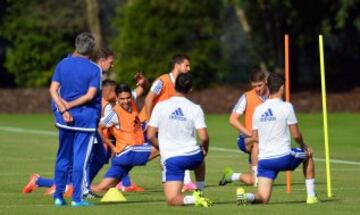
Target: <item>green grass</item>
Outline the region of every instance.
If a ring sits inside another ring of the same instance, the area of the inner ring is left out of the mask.
[[[360,164],[355,165],[331,163],[333,198],[327,198],[326,190],[325,163],[321,161],[316,160],[316,190],[323,203],[316,205],[306,205],[304,201],[306,196],[304,188],[303,178],[299,169],[293,173],[292,194],[285,193],[285,179],[284,174],[280,174],[275,183],[270,206],[254,205],[243,207],[235,206],[235,189],[241,184],[235,183],[222,187],[216,186],[225,166],[230,166],[239,171],[248,170],[247,159],[245,155],[235,151],[225,152],[219,148],[223,148],[236,150],[236,133],[227,122],[227,116],[207,116],[212,149],[206,159],[207,165],[206,195],[216,203],[215,207],[209,209],[192,207],[170,208],[166,206],[162,192],[161,175],[158,159],[149,163],[146,167],[135,168],[131,174],[132,180],[147,189],[145,193],[124,193],[129,202],[114,204],[100,204],[90,208],[54,208],[52,198],[42,196],[44,189],[40,189],[26,196],[21,194],[21,189],[32,172],[37,172],[46,177],[52,177],[55,157],[57,148],[57,136],[53,134],[37,134],[34,130],[56,131],[51,115],[10,115],[0,114],[0,214],[24,215],[29,214],[144,214],[249,214],[255,215],[260,214],[274,215],[282,213],[287,214],[357,214],[360,208]],[[360,114],[329,114],[329,135],[331,158],[341,160],[360,162],[360,147],[357,135],[360,131]],[[299,118],[300,126],[306,142],[313,147],[316,158],[324,158],[322,118],[320,114],[300,114]],[[33,133],[23,132],[5,131],[6,127],[12,127],[26,129]],[[103,170],[95,180],[99,181],[105,170]],[[254,187],[246,187],[246,191],[255,191]]]

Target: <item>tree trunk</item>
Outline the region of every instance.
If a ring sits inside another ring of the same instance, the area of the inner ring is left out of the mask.
[[[100,7],[99,9],[99,4],[97,0],[85,0],[86,4],[86,12],[88,25],[91,33],[94,34],[94,35],[96,39],[96,49],[100,48],[102,45],[103,40],[102,36],[101,25],[99,15]]]
[[[259,57],[260,58],[259,67],[263,70],[267,71],[267,67],[265,61],[264,62],[264,57],[261,50],[258,49],[253,43],[251,32],[251,28],[248,22],[244,9],[237,3],[233,3],[233,5],[235,9],[236,15],[240,23],[242,28],[246,35],[246,37],[249,41],[249,46],[250,44],[251,49],[255,50],[255,52]]]

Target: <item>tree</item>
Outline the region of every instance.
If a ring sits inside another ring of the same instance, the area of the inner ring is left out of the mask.
[[[354,86],[356,80],[352,78],[355,74],[354,69],[359,67],[359,62],[356,57],[360,50],[360,19],[359,15],[360,1],[356,0],[331,1],[325,0],[312,1],[308,0],[261,0],[255,1],[237,0],[237,4],[246,12],[248,22],[251,29],[251,39],[255,50],[262,50],[256,52],[261,61],[264,61],[271,72],[277,68],[283,68],[284,64],[283,49],[283,40],[284,34],[290,34],[291,74],[292,87],[301,88],[305,88],[308,86],[315,86],[319,83],[319,77],[318,34],[324,34],[325,37],[327,73],[328,87],[337,88],[344,85],[337,84],[341,80],[347,83],[353,83],[345,86]]]
[[[84,4],[82,0],[70,1],[63,0],[55,1],[27,0],[19,0],[17,1],[9,1],[4,20],[5,25],[0,29],[0,35],[7,40],[8,46],[6,51],[5,66],[8,72],[14,75],[15,79],[15,83],[19,86],[32,87],[47,86],[50,80],[55,64],[63,57],[73,50],[74,39],[77,33],[83,31],[86,25],[86,19],[82,16],[75,16],[84,12]]]
[[[99,4],[97,0],[85,0],[86,5],[87,19],[88,25],[91,33],[92,32],[93,33],[95,37],[97,42],[96,44],[96,48],[98,48],[102,47],[103,38],[102,33],[102,28],[99,15],[100,11],[100,9]]]
[[[111,40],[112,47],[115,49],[118,59],[115,71],[120,81],[130,81],[135,71],[144,71],[149,78],[153,79],[160,74],[169,71],[169,63],[172,56],[177,53],[185,53],[191,57],[192,69],[196,87],[204,87],[219,79],[221,75],[223,64],[220,45],[219,41],[221,29],[221,23],[223,6],[221,0],[215,0],[210,3],[206,0],[201,0],[195,1],[189,0],[177,1],[155,0],[144,1],[140,0],[132,0],[119,9],[113,23],[118,32],[119,36],[115,37]]]

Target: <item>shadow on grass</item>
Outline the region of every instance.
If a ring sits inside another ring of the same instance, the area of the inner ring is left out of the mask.
[[[290,201],[276,202],[272,202],[270,201],[269,205],[275,205],[292,204],[301,204],[308,205],[305,202],[305,200],[293,200],[295,201]],[[215,201],[215,205],[222,205],[229,204],[233,205],[237,202],[235,201]],[[337,202],[341,200],[339,199],[327,199],[323,200],[320,200],[320,201],[319,205],[333,202]],[[264,204],[255,204],[252,206],[261,206]]]
[[[296,201],[292,201],[276,202],[270,202],[271,205],[275,205],[290,204],[304,204],[309,205],[305,203],[305,200],[298,200]],[[327,199],[323,200],[321,199],[318,201],[320,201],[319,205],[333,202],[337,202],[341,200],[339,199]],[[315,204],[313,205],[317,205],[319,204]]]
[[[288,184],[284,183],[277,183],[272,185],[274,186],[272,187],[281,186],[285,186]],[[298,182],[294,183],[291,183],[291,185],[303,185],[306,183],[302,182]],[[325,184],[325,182],[316,182],[316,185],[321,185]]]
[[[153,203],[162,203],[166,204],[165,201],[165,199],[151,199],[153,200],[148,200],[134,201],[130,200],[132,201],[115,202],[96,202],[95,205],[108,206],[118,205],[125,204],[136,204]]]

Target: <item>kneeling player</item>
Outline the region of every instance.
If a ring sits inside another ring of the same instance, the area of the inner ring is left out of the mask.
[[[312,154],[312,149],[308,146],[304,144],[301,134],[299,130],[297,120],[294,112],[293,107],[290,103],[284,102],[282,100],[284,92],[284,78],[280,75],[273,73],[268,77],[268,85],[270,93],[269,99],[255,109],[253,120],[253,136],[258,139],[259,149],[258,176],[258,188],[256,194],[249,193],[245,193],[242,188],[238,188],[237,193],[237,198],[238,204],[255,203],[262,203],[266,204],[270,201],[273,182],[280,171],[294,170],[303,162],[303,169],[307,194],[307,203],[310,204],[318,203],[314,188],[314,180],[315,172]],[[291,149],[291,135],[299,145],[300,148]]]
[[[209,141],[203,112],[200,106],[193,103],[184,96],[191,90],[192,84],[192,80],[190,74],[179,74],[175,82],[175,92],[174,96],[167,100],[158,103],[153,110],[149,123],[148,132],[148,137],[154,146],[160,149],[160,153],[163,169],[164,192],[168,206],[180,206],[192,204],[196,206],[208,207],[212,206],[213,202],[201,196],[204,188],[205,170],[205,165],[204,158],[207,154]],[[194,170],[197,183],[197,188],[201,190],[194,191],[192,196],[183,196],[181,192],[185,171],[186,169]],[[197,132],[200,142],[200,146],[197,144],[195,130]],[[156,132],[158,132],[159,143],[156,138]]]
[[[149,144],[144,142],[144,138],[143,131],[141,127],[141,123],[138,116],[138,111],[132,97],[131,90],[126,84],[121,84],[116,87],[117,103],[109,114],[102,119],[99,125],[99,132],[104,143],[107,144],[113,155],[111,166],[100,183],[96,185],[91,186],[92,191],[97,192],[103,192],[114,186],[135,166],[145,165],[149,159],[154,158],[153,154],[158,154],[156,149],[155,149]],[[103,131],[109,129],[115,140],[115,144],[114,146],[107,137],[103,135]]]

